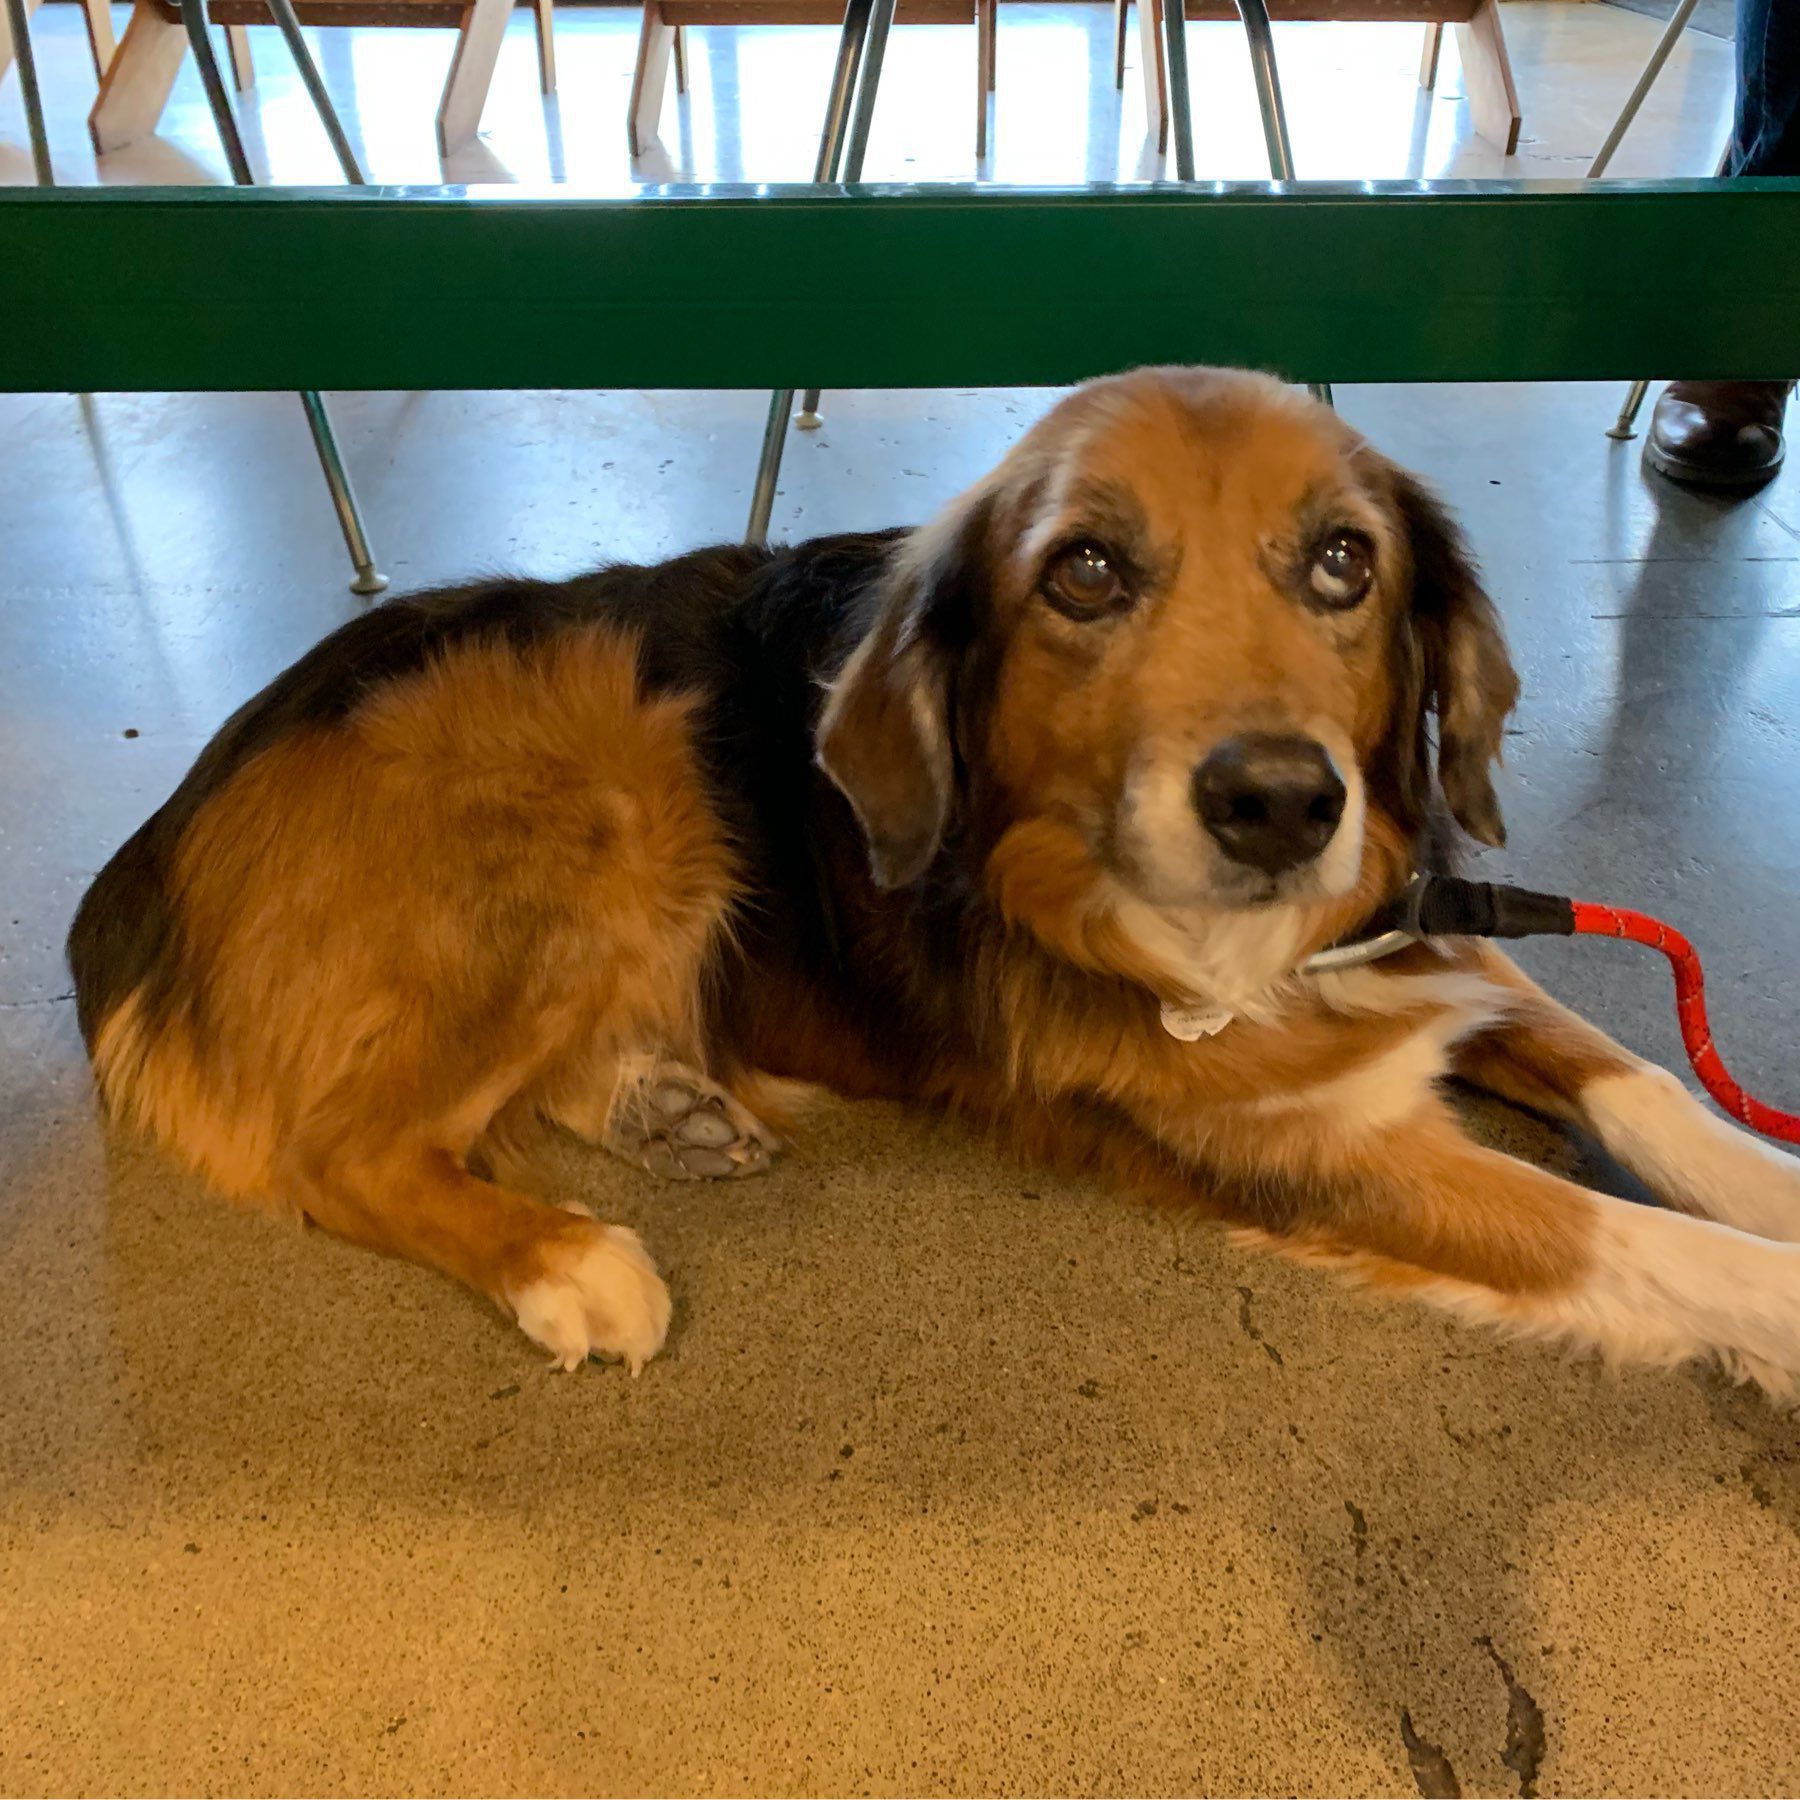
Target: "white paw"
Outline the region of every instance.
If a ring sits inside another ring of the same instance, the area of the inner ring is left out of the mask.
[[[633,1376],[663,1347],[672,1310],[668,1291],[636,1233],[622,1226],[599,1225],[555,1252],[551,1272],[510,1296],[518,1323],[527,1336],[550,1351],[554,1365],[568,1372],[579,1368],[591,1355],[624,1362]]]

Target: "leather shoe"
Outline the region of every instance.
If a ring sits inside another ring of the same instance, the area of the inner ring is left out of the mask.
[[[1683,484],[1733,488],[1757,486],[1775,476],[1784,458],[1783,420],[1791,382],[1680,381],[1669,384],[1656,404],[1644,452],[1646,463],[1665,476]]]

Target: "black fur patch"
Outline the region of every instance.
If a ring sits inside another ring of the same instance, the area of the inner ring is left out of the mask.
[[[331,633],[235,713],[215,736],[167,802],[106,864],[80,903],[67,944],[81,1028],[90,1048],[104,1019],[140,986],[152,1013],[167,1002],[178,968],[167,876],[178,844],[200,809],[257,755],[296,730],[341,721],[370,693],[419,671],[454,645],[485,639],[525,647],[567,629],[609,621],[640,632],[642,677],[650,690],[698,690],[717,699],[705,750],[724,811],[739,818],[759,778],[777,774],[792,789],[810,767],[810,721],[817,694],[806,673],[822,674],[844,632],[846,608],[879,567],[893,538],[889,535],[824,539],[774,554],[733,545],[701,550],[654,567],[617,566],[561,583],[500,580],[393,599]]]

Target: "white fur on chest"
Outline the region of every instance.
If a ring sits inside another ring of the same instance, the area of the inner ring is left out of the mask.
[[[1114,907],[1117,923],[1169,987],[1193,1005],[1220,1009],[1261,1024],[1272,1022],[1294,995],[1294,971],[1299,958],[1304,922],[1298,907],[1275,906],[1245,912],[1187,913],[1153,907],[1127,896]]]
[[[1165,1028],[1183,1039],[1193,1035],[1168,1021],[1206,1013],[1208,1038],[1248,1025],[1279,1030],[1283,1015],[1311,1000],[1344,1017],[1347,1030],[1354,1018],[1420,1012],[1419,1025],[1400,1041],[1324,1080],[1266,1095],[1256,1103],[1260,1111],[1307,1113],[1334,1129],[1364,1132],[1385,1129],[1417,1111],[1449,1071],[1454,1046],[1506,1014],[1507,995],[1476,972],[1454,968],[1390,973],[1372,965],[1309,978],[1297,971],[1306,920],[1298,907],[1274,907],[1241,913],[1182,915],[1126,899],[1117,910],[1120,924],[1189,1006],[1165,1011]],[[1232,1024],[1213,1023],[1222,1014],[1232,1014]]]

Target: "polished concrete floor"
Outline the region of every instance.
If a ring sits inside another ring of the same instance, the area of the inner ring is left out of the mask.
[[[354,607],[296,403],[284,397],[0,397],[0,1788],[3,1792],[1170,1792],[1795,1793],[1800,1778],[1800,1425],[1710,1377],[1607,1373],[1369,1301],[1085,1184],[1022,1173],[958,1133],[877,1108],[838,1108],[767,1182],[675,1190],[571,1153],[567,1189],[644,1231],[677,1295],[671,1347],[635,1384],[602,1367],[556,1378],[500,1318],[435,1278],[234,1214],[95,1122],[59,947],[80,889],[235,704]],[[1462,510],[1513,632],[1527,687],[1503,787],[1515,845],[1494,871],[1662,911],[1702,944],[1727,1055],[1776,1102],[1800,1103],[1792,972],[1800,958],[1800,474],[1734,506],[1660,487],[1603,435],[1614,388],[1344,390],[1343,410]],[[756,395],[426,394],[342,397],[342,431],[384,560],[398,583],[655,553],[739,529],[762,409]],[[1041,393],[834,395],[822,433],[796,440],[778,522],[790,531],[919,518],[992,459],[1047,400]],[[1302,168],[1331,175],[1490,170],[1454,78],[1418,99],[1415,28],[1284,31]],[[1003,180],[1146,172],[1136,98],[1111,95],[1103,8],[1005,8],[994,174]],[[800,176],[831,34],[700,33],[693,97],[656,172]],[[523,34],[508,41],[486,134],[451,176],[622,182],[626,18],[569,14],[559,104],[541,107]],[[1527,122],[1520,172],[1579,168],[1656,32],[1652,21],[1607,7],[1509,6]],[[429,126],[448,38],[362,31],[327,38],[325,63],[381,179],[437,180]],[[902,30],[870,174],[969,175],[965,115],[930,103],[942,69],[961,86],[966,33]],[[1526,957],[1559,991],[1647,1054],[1677,1055],[1666,975],[1647,953],[1557,945]],[[1728,106],[1729,46],[1691,35],[1620,171],[1709,167]],[[1255,173],[1255,123],[1230,33],[1202,33],[1204,171]],[[164,137],[99,169],[100,179],[217,179],[219,160],[186,77]],[[270,47],[253,119],[280,179],[324,179],[326,154]],[[60,165],[79,181],[88,83],[68,8],[38,24]],[[1564,1162],[1573,1150],[1493,1115],[1485,1129]],[[12,114],[0,110],[0,178],[24,176]]]

